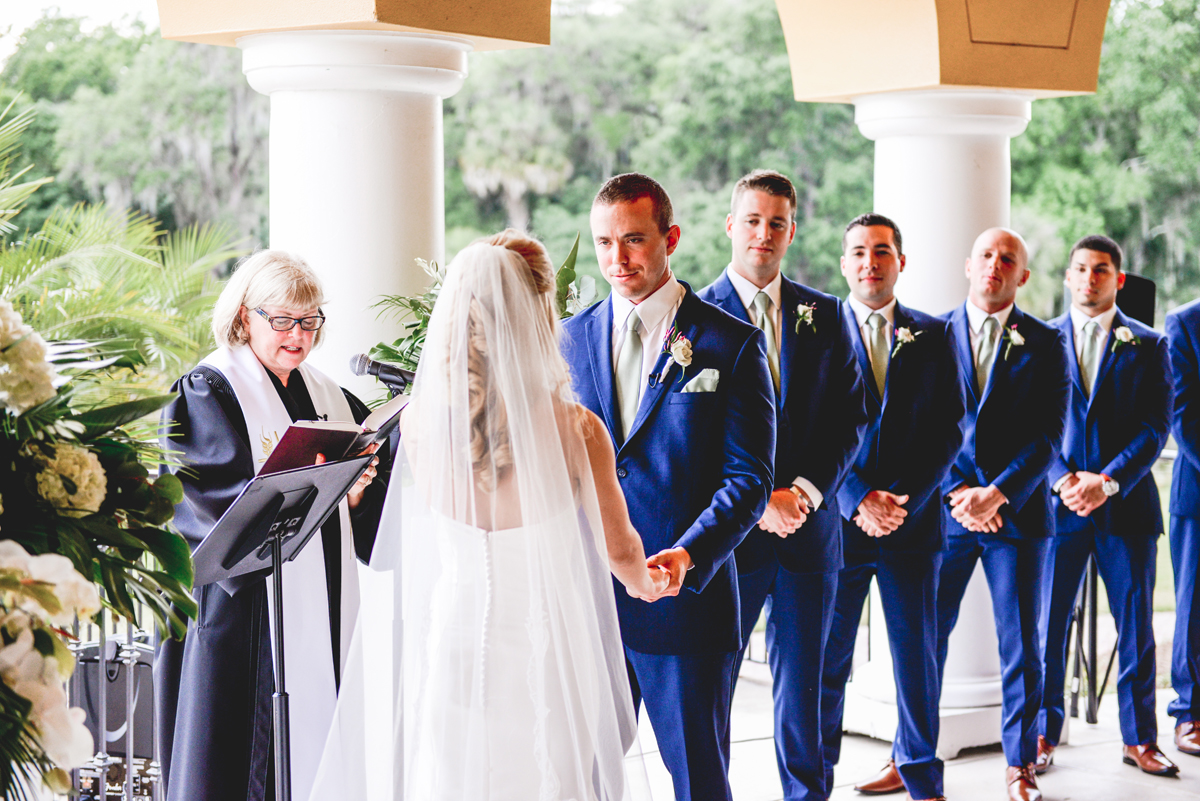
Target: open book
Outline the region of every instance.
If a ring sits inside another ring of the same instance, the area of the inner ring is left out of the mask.
[[[370,445],[386,438],[398,423],[400,413],[410,400],[409,395],[397,395],[373,411],[360,425],[352,422],[332,421],[298,421],[288,428],[257,474],[264,475],[313,465],[318,454],[322,454],[330,462],[358,454]]]

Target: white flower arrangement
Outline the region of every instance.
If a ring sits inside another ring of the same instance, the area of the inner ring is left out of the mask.
[[[921,335],[925,331],[918,331],[914,332],[906,327],[900,327],[895,330],[894,335],[894,347],[891,356],[894,358],[900,351],[902,347],[915,342],[917,336]]]
[[[47,346],[41,336],[23,323],[21,316],[8,300],[0,300],[0,404],[19,414],[56,396],[56,372],[54,366],[47,361]]]
[[[816,334],[816,329],[814,315],[816,309],[815,304],[798,304],[796,311],[796,318],[795,333],[800,334],[802,328],[807,328]]]
[[[55,456],[51,457],[40,451],[33,459],[39,468],[36,477],[37,489],[42,498],[67,515],[77,517],[99,511],[107,490],[107,477],[96,454],[87,449],[64,443],[52,446]]]
[[[685,337],[680,334],[670,345],[669,353],[674,362],[685,368],[691,365],[693,352],[691,342]]]
[[[1018,330],[1015,323],[1008,329],[1003,331],[1002,340],[1007,342],[1004,353],[1004,361],[1008,360],[1010,352],[1013,347],[1021,347],[1025,345],[1025,340],[1022,334]]]
[[[1128,326],[1119,326],[1113,330],[1114,341],[1111,349],[1114,354],[1119,347],[1127,345],[1140,345],[1142,341],[1132,331]]]

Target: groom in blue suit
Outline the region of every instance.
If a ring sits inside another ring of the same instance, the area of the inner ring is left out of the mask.
[[[764,512],[771,492],[775,434],[775,406],[763,332],[703,301],[672,275],[668,261],[681,236],[666,192],[650,177],[634,173],[610,178],[594,200],[590,220],[599,266],[613,290],[607,299],[575,316],[565,324],[563,347],[578,400],[604,420],[616,447],[617,472],[633,522],[652,557],[647,561],[671,572],[670,596],[649,606],[617,589],[617,607],[636,709],[644,702],[679,801],[728,801],[729,715],[734,667],[742,642],[733,551]]]
[[[840,756],[845,687],[850,674],[856,636],[872,576],[877,579],[893,662],[899,721],[892,756],[880,777],[856,788],[870,795],[907,789],[911,799],[937,799],[943,796],[943,765],[936,755],[938,732],[935,617],[936,580],[942,542],[941,484],[962,440],[963,388],[946,323],[897,303],[893,288],[905,264],[900,233],[895,223],[882,215],[866,214],[851,221],[844,232],[841,268],[852,293],[842,309],[865,382],[868,420],[864,441],[837,494],[844,539],[844,566],[838,575],[831,629],[826,647],[820,706],[827,789],[833,787],[833,769]]]
[[[791,181],[776,171],[756,171],[737,181],[725,227],[732,242],[732,261],[720,278],[697,295],[742,320],[756,323],[767,335],[768,359],[776,389],[777,436],[774,463],[775,488],[765,513],[735,552],[741,608],[743,649],[765,604],[767,609],[766,644],[773,680],[775,750],[785,801],[824,801],[832,788],[826,787],[820,732],[819,701],[824,648],[832,618],[838,571],[842,565],[841,518],[836,493],[859,447],[866,423],[863,380],[839,299],[786,279],[779,268],[795,233],[796,193]]]
[[[982,561],[991,594],[999,647],[1003,688],[1001,740],[1008,763],[1006,778],[1008,797],[1014,801],[1035,801],[1041,798],[1032,767],[1037,755],[1037,721],[1043,693],[1043,652],[1038,637],[1042,603],[1042,573],[1054,525],[1046,473],[1062,442],[1069,384],[1062,334],[1014,306],[1017,290],[1029,279],[1025,241],[1014,231],[995,227],[978,235],[965,266],[970,289],[967,301],[945,317],[954,331],[957,355],[968,389],[966,437],[944,486],[949,502],[943,507],[948,536],[939,577],[937,608],[939,683],[944,671],[949,636],[957,620],[960,603],[977,562]]]
[[[1171,416],[1171,373],[1166,336],[1124,315],[1116,305],[1117,291],[1125,284],[1120,246],[1108,237],[1095,235],[1082,238],[1071,250],[1065,279],[1073,301],[1068,313],[1052,321],[1066,342],[1072,390],[1064,440],[1048,474],[1056,495],[1056,531],[1044,580],[1048,610],[1045,640],[1046,683],[1038,768],[1048,769],[1063,726],[1067,632],[1089,555],[1094,555],[1116,625],[1119,668],[1116,688],[1125,762],[1155,775],[1175,775],[1179,768],[1157,748],[1155,644],[1152,622],[1157,540],[1164,529],[1159,494],[1151,470],[1167,440]]]
[[[1165,324],[1174,384],[1174,413],[1171,430],[1179,451],[1174,462],[1170,495],[1170,545],[1176,597],[1176,618],[1172,651],[1171,680],[1178,697],[1169,704],[1168,711],[1176,720],[1175,745],[1183,753],[1200,756],[1200,595],[1197,591],[1197,581],[1200,570],[1200,303],[1200,299],[1184,305],[1167,314]]]

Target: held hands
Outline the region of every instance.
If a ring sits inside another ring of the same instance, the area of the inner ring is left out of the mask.
[[[361,501],[366,489],[377,475],[376,467],[380,461],[376,458],[371,461],[367,469],[349,491],[346,497],[349,508],[354,510]],[[356,456],[374,453],[378,450],[380,443],[373,443]],[[313,463],[318,465],[327,462],[324,454],[318,454]]]
[[[854,521],[869,537],[885,537],[900,527],[909,512],[902,507],[909,499],[909,495],[898,495],[886,491],[874,490],[867,494],[859,506]]]
[[[1109,498],[1103,493],[1102,485],[1105,480],[1104,476],[1086,471],[1077,471],[1069,476],[1060,488],[1059,495],[1064,505],[1071,511],[1082,517],[1087,517],[1106,502]]]
[[[996,486],[980,487],[969,487],[963,484],[953,490],[950,495],[951,516],[969,531],[984,533],[998,533],[1004,522],[997,512],[1008,500]]]
[[[641,588],[626,587],[627,593],[632,597],[652,603],[665,595],[671,581],[671,574],[666,568],[658,566],[648,566],[646,578]]]
[[[790,488],[774,490],[769,500],[768,506],[758,524],[759,528],[784,538],[794,532],[804,524],[811,509],[806,499]]]
[[[693,564],[691,558],[686,549],[679,547],[663,550],[647,559],[646,565],[650,572],[665,575],[668,580],[666,585],[659,593],[652,597],[643,597],[647,602],[652,602],[662,597],[672,597],[678,595],[687,571]]]

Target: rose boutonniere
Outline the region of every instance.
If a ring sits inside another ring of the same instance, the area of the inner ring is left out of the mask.
[[[673,324],[664,340],[663,353],[667,354],[674,363],[680,365],[681,369],[680,381],[682,380],[687,368],[691,365],[693,353],[692,344]],[[660,381],[664,378],[670,367],[670,362],[663,369]]]
[[[815,334],[817,330],[815,324],[814,316],[815,310],[815,304],[798,304],[795,311],[796,319],[795,330],[796,335],[801,333],[802,328],[808,328]]]
[[[925,332],[922,331],[912,331],[906,327],[902,327],[895,330],[894,336],[895,344],[891,355],[893,358],[900,352],[901,348],[915,341],[915,338]]]
[[[1002,336],[1002,340],[1006,342],[1004,357],[1004,361],[1008,360],[1010,352],[1013,347],[1021,347],[1025,345],[1025,340],[1022,334],[1017,329],[1015,324],[1008,329],[1003,331]]]
[[[1121,326],[1116,328],[1113,332],[1114,341],[1111,349],[1114,354],[1118,348],[1127,345],[1141,345],[1140,338],[1135,335],[1129,327]]]

